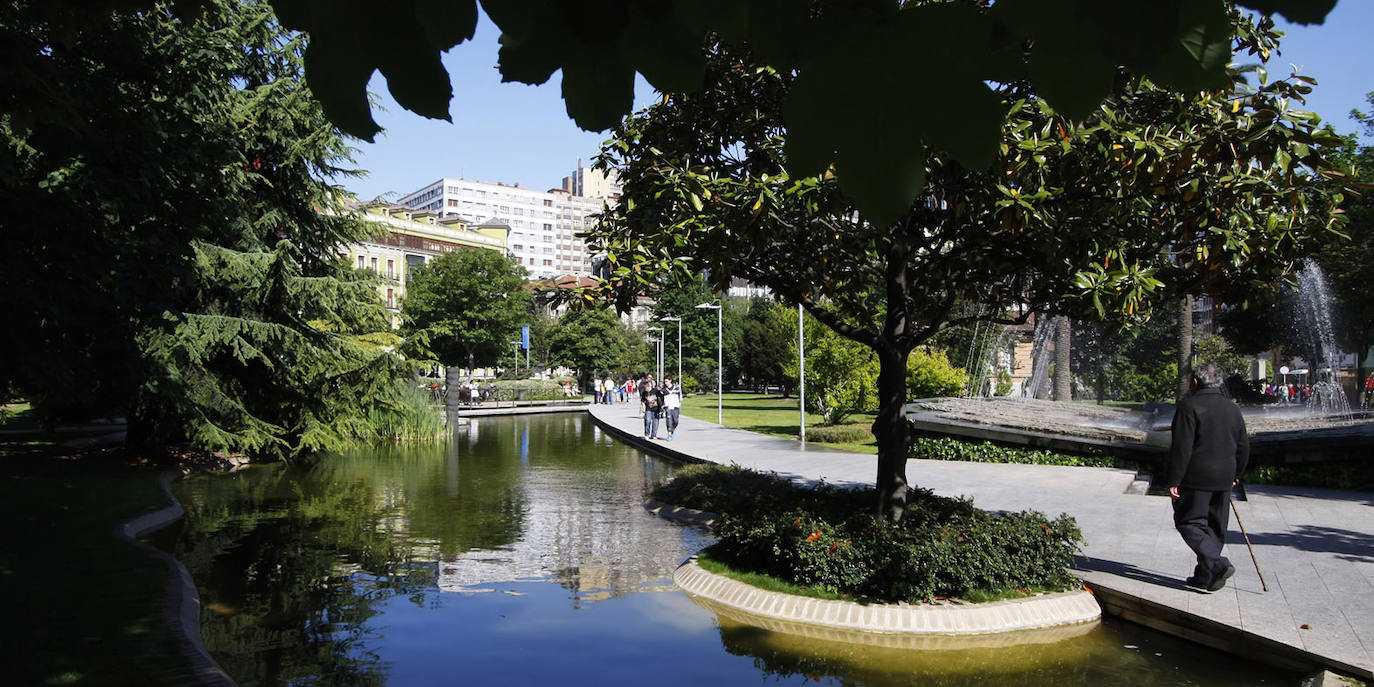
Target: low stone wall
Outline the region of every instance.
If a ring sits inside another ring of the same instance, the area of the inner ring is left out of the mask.
[[[753,624],[785,631],[840,637],[851,641],[865,634],[906,636],[899,644],[947,644],[950,637],[983,637],[980,641],[1021,643],[1030,639],[1013,637],[990,638],[985,636],[1093,624],[1101,618],[1101,611],[1092,594],[1084,590],[1046,594],[1040,596],[976,604],[954,603],[926,604],[863,604],[847,601],[817,599],[767,591],[702,569],[693,557],[678,568],[673,577],[675,584],[694,597],[706,600],[710,605],[726,609]],[[917,639],[947,638],[923,643]]]

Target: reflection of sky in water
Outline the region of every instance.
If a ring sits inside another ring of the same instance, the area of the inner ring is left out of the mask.
[[[176,488],[189,513],[175,551],[191,570],[208,611],[201,624],[206,644],[227,671],[245,684],[527,685],[542,682],[564,685],[756,685],[760,682],[893,685],[1110,684],[1252,684],[1275,676],[1141,630],[1100,628],[1077,640],[1022,649],[956,653],[902,652],[796,637],[741,625],[697,605],[671,585],[670,574],[686,556],[713,541],[708,532],[652,517],[641,505],[645,492],[675,468],[616,442],[579,414],[475,419],[465,435],[441,446],[367,450],[304,467],[275,466],[182,481]],[[1159,641],[1160,651],[1139,648]]]

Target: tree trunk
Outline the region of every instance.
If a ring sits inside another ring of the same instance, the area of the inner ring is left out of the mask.
[[[1191,378],[1193,337],[1192,326],[1192,297],[1185,294],[1179,305],[1179,319],[1177,345],[1178,383],[1176,393],[1176,401],[1181,401],[1191,392],[1190,385]]]
[[[901,521],[905,511],[908,486],[906,466],[910,444],[910,428],[904,417],[906,356],[896,351],[879,352],[880,369],[878,379],[879,412],[871,428],[878,447],[878,469],[875,483],[878,494],[878,514],[892,522]]]
[[[1071,351],[1071,323],[1068,317],[1060,316],[1057,323],[1055,349],[1054,400],[1063,403],[1072,401],[1072,379],[1070,355]]]
[[[1105,401],[1106,373],[1105,365],[1099,361],[1096,370],[1096,383],[1097,405],[1103,405]]]

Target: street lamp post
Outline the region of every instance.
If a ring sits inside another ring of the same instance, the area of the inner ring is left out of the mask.
[[[657,376],[655,379],[661,383],[663,375],[663,355],[664,329],[661,327],[654,327],[650,326],[645,329],[657,332],[656,345],[655,353],[656,357],[656,363],[655,372]]]
[[[718,319],[718,360],[717,368],[718,378],[717,382],[718,400],[718,424],[723,426],[723,374],[722,365],[723,359],[722,350],[722,334],[723,324],[722,306],[717,302],[699,304],[694,307],[698,309],[713,309],[717,311]]]
[[[682,381],[682,322],[680,317],[672,316],[665,316],[658,318],[658,321],[666,322],[671,321],[676,323],[678,343],[677,358],[677,375],[676,380],[680,385]]]
[[[799,335],[798,346],[799,368],[799,394],[800,416],[800,441],[804,447],[806,441],[805,426],[805,366],[804,343],[804,312],[802,304],[798,304],[798,325]]]
[[[513,371],[518,373],[518,367],[519,357],[518,352],[521,341],[518,340],[509,342],[513,345]]]

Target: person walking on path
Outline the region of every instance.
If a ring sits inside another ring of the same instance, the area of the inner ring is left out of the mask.
[[[646,376],[640,385],[640,399],[644,422],[645,434],[645,439],[656,439],[659,418],[663,405],[663,391],[655,382],[652,374]]]
[[[1175,526],[1184,541],[1198,558],[1193,574],[1184,582],[1189,586],[1208,592],[1219,591],[1235,572],[1234,566],[1221,554],[1228,526],[1231,489],[1237,484],[1248,463],[1249,445],[1245,423],[1237,405],[1222,393],[1222,372],[1214,363],[1203,363],[1194,368],[1190,385],[1191,393],[1177,405],[1173,421],[1168,477]]]
[[[678,382],[669,377],[665,377],[663,388],[664,392],[664,411],[666,419],[667,440],[672,441],[675,437],[675,431],[679,423],[682,400],[682,389]]]

